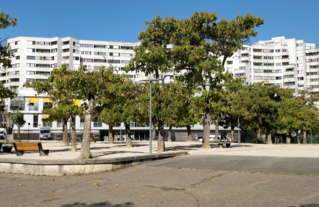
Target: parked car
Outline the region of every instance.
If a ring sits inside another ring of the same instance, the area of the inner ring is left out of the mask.
[[[6,129],[2,128],[0,128],[0,140],[7,140],[7,133]]]
[[[175,132],[173,131],[171,131],[171,137],[172,141],[176,141],[176,139]],[[165,131],[164,141],[168,141],[168,137],[169,131]],[[155,134],[155,140],[158,140],[158,131],[156,131]]]
[[[195,137],[194,141],[198,141],[202,142],[203,138],[202,136],[198,136],[196,137]],[[213,141],[215,141],[215,135],[210,135],[210,139],[211,143]],[[218,139],[220,139],[220,136],[218,136]]]
[[[41,139],[46,140],[50,140],[52,139],[51,134],[51,132],[50,127],[41,127],[40,130],[39,137],[40,141]]]

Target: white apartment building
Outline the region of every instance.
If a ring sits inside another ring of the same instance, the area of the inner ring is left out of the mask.
[[[46,96],[36,96],[36,92],[32,89],[28,88],[23,88],[23,84],[27,81],[31,82],[36,81],[46,81],[54,67],[59,67],[63,64],[67,64],[69,69],[77,70],[81,65],[86,65],[89,70],[98,69],[103,66],[108,67],[111,65],[116,68],[118,74],[126,73],[125,75],[137,81],[143,82],[143,80],[148,79],[144,74],[137,74],[134,72],[125,73],[124,67],[134,55],[134,48],[138,46],[140,42],[134,43],[100,41],[80,40],[70,37],[61,38],[57,37],[51,38],[25,37],[19,37],[6,40],[9,45],[14,56],[11,68],[1,68],[0,73],[0,80],[5,86],[18,91],[19,95],[15,100],[8,101],[7,105],[11,107],[23,103],[20,112],[23,113],[26,124],[21,127],[22,139],[39,139],[39,127],[50,126],[55,139],[61,139],[62,131],[62,122],[54,122],[47,125],[41,120],[48,115],[42,113],[43,109],[50,101]],[[149,127],[146,125],[141,125],[132,121],[131,126],[131,135],[134,139],[141,140],[149,137]],[[92,121],[92,136],[101,139],[108,134],[108,125],[97,121]],[[184,140],[187,138],[186,133],[186,127],[184,128],[174,128],[176,136],[176,140]],[[77,138],[80,139],[83,131],[84,123],[78,116],[76,120]],[[125,139],[124,134],[125,132],[124,123],[119,126],[114,128],[116,136]],[[193,126],[193,137],[202,135],[202,126],[198,124]],[[2,121],[2,127],[12,127],[8,119],[3,114]],[[220,131],[228,131],[230,130],[219,126]],[[214,134],[215,126],[211,125],[211,133]],[[165,82],[170,82],[169,76]],[[70,123],[67,128],[70,129]],[[16,125],[14,129],[16,132]]]
[[[14,55],[12,62],[12,68],[5,69],[0,67],[0,81],[6,86],[19,91],[18,98],[7,103],[9,105],[17,105],[18,102],[23,102],[22,112],[27,123],[21,129],[25,140],[28,132],[33,140],[38,138],[39,128],[46,125],[41,119],[48,115],[42,114],[43,107],[50,101],[47,97],[41,96],[36,97],[35,91],[31,89],[27,89],[22,87],[26,81],[43,81],[47,80],[52,68],[59,67],[63,64],[67,64],[70,69],[77,70],[81,65],[86,65],[89,70],[99,69],[102,66],[108,67],[111,65],[116,68],[119,74],[124,73],[129,77],[142,83],[147,77],[143,74],[137,74],[134,72],[125,73],[124,68],[134,55],[134,48],[139,46],[139,42],[134,43],[101,41],[79,40],[71,37],[59,38],[18,37],[16,38],[8,39],[7,43],[11,46],[11,50]],[[306,43],[302,40],[290,39],[283,37],[277,37],[267,41],[259,41],[250,45],[244,45],[243,50],[237,51],[232,57],[227,59],[225,68],[237,77],[246,77],[247,82],[254,83],[265,80],[267,85],[278,85],[296,90],[306,89],[310,89],[314,92],[319,92],[319,50],[314,43]],[[144,139],[149,137],[148,126],[132,122],[131,125],[132,136],[135,139]],[[101,138],[108,134],[108,126],[97,121],[92,121],[92,137]],[[60,139],[62,131],[62,122],[54,122],[49,124],[56,139]],[[185,140],[186,136],[186,128],[174,128],[177,140]],[[77,137],[80,138],[83,130],[84,122],[77,116],[76,121]],[[116,137],[124,137],[124,124],[114,128]],[[194,137],[202,135],[202,126],[198,124],[192,127]],[[10,126],[8,119],[2,114],[2,126]],[[211,124],[211,134],[214,134],[215,126]],[[219,131],[228,131],[231,129],[225,129],[219,126]],[[167,77],[165,82],[169,82],[171,77]],[[238,136],[236,128],[236,137]]]
[[[277,37],[267,41],[259,41],[251,45],[244,45],[243,49],[235,53],[232,57],[228,59],[225,66],[227,70],[234,74],[235,77],[246,77],[247,82],[254,83],[262,81],[266,81],[265,85],[279,85],[283,87],[297,90],[311,89],[312,92],[319,92],[319,50],[314,43],[305,43],[303,40],[287,39],[283,37]]]

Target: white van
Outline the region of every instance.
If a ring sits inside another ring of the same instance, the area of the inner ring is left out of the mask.
[[[0,128],[0,140],[7,140],[7,132],[5,128]]]
[[[43,139],[46,140],[50,140],[52,139],[51,135],[51,131],[50,127],[41,127],[40,130],[39,136],[39,140]]]

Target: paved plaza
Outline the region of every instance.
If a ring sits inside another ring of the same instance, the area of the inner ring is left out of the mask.
[[[175,142],[166,144],[168,152],[185,151],[187,155],[151,162],[119,170],[113,170],[90,174],[79,174],[60,176],[29,175],[8,173],[0,173],[1,206],[59,206],[68,207],[91,206],[128,207],[139,206],[181,206],[185,207],[236,206],[260,206],[319,207],[319,145],[274,145],[252,144],[232,144],[232,148],[217,148],[217,144],[212,144],[212,149],[201,149],[199,142]],[[111,145],[103,143],[92,143],[92,152],[96,159],[111,157],[116,158],[122,156],[147,155],[149,148],[148,142],[134,142],[134,148],[126,148],[124,142]],[[60,142],[43,142],[44,149],[53,149],[48,157],[41,157],[36,153],[26,153],[21,157],[17,157],[13,152],[10,154],[0,153],[0,158],[9,157],[20,159],[77,159],[79,152],[70,152],[70,147],[66,147]],[[153,147],[153,152],[156,153],[156,142]]]

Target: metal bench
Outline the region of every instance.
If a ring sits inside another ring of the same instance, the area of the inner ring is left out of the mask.
[[[230,148],[231,143],[229,142],[220,142],[219,144],[218,142],[218,147],[221,148],[225,147],[226,148]]]
[[[17,156],[22,156],[25,151],[39,151],[40,156],[48,156],[49,154],[49,150],[43,150],[42,145],[41,143],[13,143]]]

